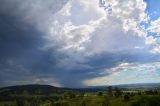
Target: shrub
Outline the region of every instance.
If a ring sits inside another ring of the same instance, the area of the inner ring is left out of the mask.
[[[129,101],[130,99],[129,95],[124,95],[124,101]]]

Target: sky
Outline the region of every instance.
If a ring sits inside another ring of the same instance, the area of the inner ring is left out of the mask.
[[[160,81],[160,24],[160,0],[0,0],[0,87],[16,85],[33,84],[44,84],[62,87],[84,87],[89,86],[112,85],[120,84],[143,83],[159,83]]]

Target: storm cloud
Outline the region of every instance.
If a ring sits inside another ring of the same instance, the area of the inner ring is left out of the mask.
[[[146,13],[147,3],[142,0],[136,1],[133,0],[122,2],[113,0],[106,2],[104,6],[100,7],[98,0],[93,0],[93,3],[89,0],[36,0],[37,1],[29,0],[1,0],[0,3],[0,82],[1,86],[5,86],[21,84],[48,84],[56,86],[74,87],[78,87],[94,85],[114,84],[120,77],[114,76],[114,73],[118,73],[123,76],[124,70],[121,65],[127,64],[126,72],[131,73],[134,66],[142,69],[142,76],[143,76],[147,66],[145,65],[153,65],[156,67],[149,67],[158,76],[151,80],[154,81],[159,81],[158,77],[160,75],[158,71],[160,67],[158,61],[160,60],[158,39],[152,36],[149,36],[151,30],[156,33],[159,34],[158,30],[153,30],[153,27],[157,26],[157,21],[153,21],[154,25],[150,25],[148,29],[143,27],[142,23],[146,23],[149,21],[147,11]],[[152,76],[146,76],[146,81],[148,81]],[[128,83],[123,80],[117,83]],[[141,74],[140,72],[135,71],[135,73]],[[134,79],[129,82],[130,83],[134,82]],[[128,2],[128,5],[123,5],[127,2]],[[112,79],[112,74],[115,79]],[[151,71],[147,71],[149,74]]]

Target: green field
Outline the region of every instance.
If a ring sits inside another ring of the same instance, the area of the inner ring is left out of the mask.
[[[113,88],[111,87],[104,90],[83,89],[65,89],[48,86],[30,85],[32,86],[12,87],[0,89],[0,106],[160,106],[160,95],[159,88],[146,89],[139,89],[141,90],[133,89]]]
[[[101,96],[89,95],[91,96],[83,97],[65,98],[61,98],[57,100],[51,97],[50,98],[38,96],[31,97],[20,97],[22,96],[17,97],[12,101],[2,101],[0,102],[0,106],[160,106],[160,95],[144,95],[138,96],[140,95],[133,96],[129,96],[129,99],[126,101],[123,96],[117,97],[111,97]]]

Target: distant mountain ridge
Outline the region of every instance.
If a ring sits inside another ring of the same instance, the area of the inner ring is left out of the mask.
[[[134,88],[135,87],[139,88],[144,87],[160,87],[160,83],[139,83],[135,84],[125,84],[115,85],[115,86],[120,87],[124,88],[123,87],[127,88],[130,87]]]
[[[160,87],[160,83],[136,83],[134,84],[125,84],[113,85],[99,86],[90,86],[87,88],[92,88],[103,89],[107,88],[109,86],[121,88],[143,88],[148,87],[146,88],[150,87],[148,88],[155,87]]]
[[[48,95],[52,93],[63,93],[68,90],[81,91],[89,91],[94,92],[99,90],[103,90],[107,89],[108,86],[92,86],[84,88],[67,88],[57,87],[49,85],[44,85],[33,84],[29,85],[22,85],[12,86],[0,88],[0,95],[16,94],[39,94]],[[160,87],[160,83],[139,83],[137,84],[126,84],[116,85],[112,85],[112,87],[125,88],[145,88]]]
[[[0,88],[0,95],[3,94],[21,94],[25,93],[34,94],[43,94],[47,95],[51,93],[60,93],[66,91],[64,90],[69,90],[69,88],[64,88],[56,87],[49,85],[44,85],[32,84],[30,85],[22,85],[12,86]]]

